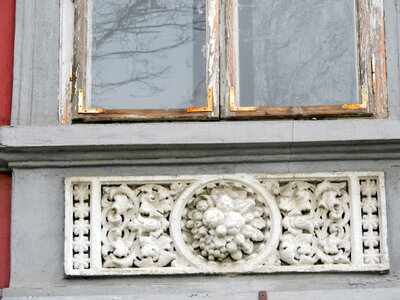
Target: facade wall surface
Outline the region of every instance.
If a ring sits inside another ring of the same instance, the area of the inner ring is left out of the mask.
[[[9,286],[10,272],[10,241],[11,219],[11,175],[7,173],[1,173],[0,176],[0,236],[1,245],[0,243],[0,289],[5,288]]]
[[[2,79],[0,82],[0,126],[10,125],[13,82],[13,61],[14,39],[15,13],[15,0],[7,0],[0,3],[0,74],[2,74]],[[7,173],[0,173],[0,289],[8,287],[10,271],[10,239],[11,207],[11,175]]]
[[[2,80],[0,86],[0,105],[1,109],[0,116],[0,125],[10,125],[11,107],[13,72],[14,38],[15,16],[15,0],[7,0],[0,3],[0,50],[1,48],[0,57],[0,72],[2,75]]]
[[[385,10],[389,108],[389,118],[379,120],[369,119],[321,120],[313,121],[201,122],[75,125],[58,125],[60,37],[60,2],[52,0],[17,1],[12,127],[0,128],[0,163],[3,169],[13,171],[11,249],[12,256],[10,288],[3,291],[4,299],[22,299],[28,296],[39,299],[257,299],[258,290],[267,290],[270,299],[315,299],[323,297],[329,299],[340,297],[346,299],[400,299],[400,242],[398,238],[400,206],[399,198],[400,186],[400,96],[398,0],[384,0]],[[135,176],[204,174],[333,172],[338,171],[381,171],[385,172],[390,270],[384,274],[363,272],[312,273],[253,275],[208,276],[192,275],[106,277],[66,277],[63,270],[64,240],[64,178],[68,176]]]
[[[389,201],[396,198],[400,189],[398,181],[400,170],[397,160],[368,162],[362,161],[327,162],[269,163],[242,164],[244,163],[193,165],[142,166],[83,168],[59,168],[19,169],[14,171],[13,201],[13,232],[11,288],[5,294],[12,296],[22,296],[30,293],[34,296],[52,296],[81,294],[88,295],[110,295],[128,296],[133,294],[140,299],[157,295],[161,299],[175,299],[178,295],[184,299],[192,294],[200,297],[222,295],[232,295],[239,299],[249,299],[250,294],[255,299],[258,290],[266,290],[279,296],[281,292],[345,289],[388,289],[389,296],[397,288],[400,272],[399,239],[389,237],[396,236],[400,224],[396,215],[400,208],[398,201]],[[340,273],[278,274],[243,276],[200,276],[196,275],[178,276],[153,276],[81,278],[66,278],[63,274],[63,243],[64,239],[63,224],[63,207],[64,203],[63,190],[63,177],[74,175],[106,176],[123,175],[174,175],[178,174],[241,173],[246,172],[257,173],[267,171],[273,173],[287,172],[288,168],[293,172],[314,172],[322,169],[326,171],[377,170],[385,172],[386,188],[388,203],[388,229],[390,257],[390,272],[386,274],[366,273]],[[29,191],[28,198],[25,191]]]

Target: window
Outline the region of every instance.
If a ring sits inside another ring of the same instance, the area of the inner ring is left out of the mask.
[[[77,0],[75,6],[75,23],[72,102],[72,120],[77,121],[193,120],[271,118],[311,118],[344,116],[385,117],[387,113],[386,80],[383,11],[382,2],[369,0],[309,0],[305,1],[261,0],[126,0],[122,1],[104,0]]]

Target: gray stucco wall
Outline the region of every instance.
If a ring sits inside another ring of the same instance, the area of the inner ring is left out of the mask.
[[[400,299],[400,201],[400,101],[398,0],[385,0],[388,71],[388,87],[390,114],[389,120],[271,121],[224,122],[91,125],[58,126],[59,27],[60,23],[59,0],[17,0],[17,17],[12,127],[0,129],[0,161],[2,168],[13,171],[12,219],[12,259],[10,288],[3,291],[4,299],[24,299],[28,296],[52,299],[70,299],[74,297],[84,299],[257,299],[258,290],[267,290],[271,299],[313,299],[318,298],[335,299],[339,296],[344,299]],[[214,174],[243,172],[256,173],[320,172],[337,171],[372,171],[385,171],[390,263],[390,272],[386,274],[358,273],[281,274],[234,276],[157,276],[94,278],[67,278],[63,276],[64,212],[63,178],[67,176],[97,175],[101,176],[146,175]]]
[[[271,299],[290,299],[293,294],[287,294],[288,298],[283,297],[286,292],[297,291],[300,299],[310,299],[307,293],[302,296],[301,291],[319,291],[319,296],[325,295],[323,290],[348,289],[383,289],[383,293],[398,295],[400,284],[400,241],[397,237],[400,227],[400,221],[397,217],[400,210],[400,203],[397,199],[400,192],[400,185],[398,179],[400,175],[400,165],[398,161],[381,161],[312,162],[282,163],[226,164],[143,166],[87,168],[63,168],[15,169],[13,174],[14,182],[13,190],[12,227],[12,263],[11,288],[4,295],[56,296],[81,294],[88,295],[134,295],[140,299],[149,299],[153,296],[157,299],[177,299],[178,295],[184,299],[191,299],[190,295],[198,295],[205,299],[231,295],[236,299],[256,299],[258,290],[266,290],[271,293]],[[273,173],[287,172],[288,168],[293,172],[339,171],[360,170],[381,170],[385,172],[388,219],[388,230],[391,268],[388,274],[337,273],[295,274],[278,274],[243,276],[152,276],[105,278],[65,278],[63,274],[63,242],[64,238],[63,227],[64,218],[63,177],[75,175],[161,175],[227,173],[245,172],[254,173],[266,172]],[[353,292],[349,297],[353,298],[357,291]],[[384,299],[379,297],[370,299]],[[276,298],[272,296],[275,291]]]

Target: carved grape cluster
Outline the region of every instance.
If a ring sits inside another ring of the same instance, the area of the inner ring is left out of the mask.
[[[183,214],[182,221],[184,237],[186,242],[194,252],[203,257],[209,261],[228,262],[241,260],[256,252],[260,243],[267,240],[269,231],[269,216],[267,207],[258,199],[258,195],[250,188],[238,182],[228,181],[220,181],[220,182],[208,184],[198,191],[189,199]]]

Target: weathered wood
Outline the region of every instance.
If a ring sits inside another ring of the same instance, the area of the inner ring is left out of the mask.
[[[235,96],[239,95],[238,64],[238,38],[237,34],[238,30],[237,24],[238,20],[237,13],[237,0],[227,0],[225,8],[225,39],[226,71],[226,84],[224,92],[221,98],[223,102],[221,116],[224,118],[228,118],[232,116],[236,116],[236,113],[230,111],[230,106],[229,104],[231,87],[235,89]]]
[[[69,124],[71,117],[70,115],[72,90],[72,67],[73,59],[72,61],[74,46],[74,3],[69,0],[62,0],[60,3],[60,13],[61,11],[60,20],[61,24],[60,37],[60,56],[59,69],[60,67],[59,76],[59,108],[58,110],[59,124],[65,125]]]
[[[387,92],[385,36],[383,0],[357,0],[358,14],[358,27],[359,39],[358,43],[359,51],[360,90],[362,85],[366,85],[368,92],[368,110],[373,113],[375,117],[380,118],[387,117]],[[375,65],[374,76],[372,65]]]
[[[72,79],[73,83],[71,93],[72,91],[72,104],[70,109],[71,113],[72,119],[78,118],[78,105],[79,89],[86,89],[87,83],[87,63],[88,41],[87,33],[88,29],[87,17],[88,5],[87,1],[82,0],[78,0],[75,2],[74,31],[74,54],[73,58]]]
[[[212,118],[219,118],[219,105],[220,89],[219,85],[220,69],[219,67],[220,63],[220,45],[219,28],[220,24],[219,17],[219,0],[207,0],[206,3],[207,7],[206,18],[206,46],[207,52],[206,56],[207,60],[207,66],[206,70],[207,78],[207,90],[211,89],[212,93],[213,111],[207,115]],[[207,95],[207,91],[203,92]]]
[[[185,109],[142,109],[140,110],[107,110],[103,113],[97,114],[98,113],[79,114],[74,118],[74,122],[94,122],[98,121],[102,122],[125,121],[141,121],[145,120],[149,121],[170,120],[201,120],[214,119],[218,117],[212,117],[212,112],[203,111],[193,112],[189,112]]]
[[[257,111],[238,111],[231,114],[226,117],[230,119],[253,118],[291,118],[300,119],[323,118],[330,118],[338,116],[343,117],[349,116],[354,117],[369,117],[373,114],[367,110],[362,108],[354,109],[345,109],[340,105],[335,105],[333,106],[300,106],[278,107],[257,107]]]

